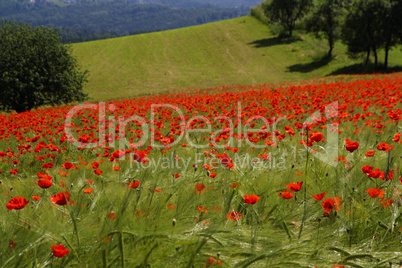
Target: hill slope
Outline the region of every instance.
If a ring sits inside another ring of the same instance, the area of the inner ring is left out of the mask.
[[[249,84],[285,81],[294,81],[327,75],[340,69],[358,62],[347,58],[343,44],[336,44],[334,52],[337,58],[329,62],[316,60],[326,53],[327,47],[325,41],[319,41],[308,35],[302,35],[299,39],[281,41],[274,37],[268,27],[253,17],[248,16],[235,19],[180,29],[76,44],[73,45],[74,53],[82,67],[90,71],[89,83],[85,86],[85,91],[94,99],[126,97],[141,94],[149,94],[175,88],[180,89],[188,88],[217,86],[225,84]],[[402,61],[402,54],[399,50],[395,50],[390,52],[391,66]]]

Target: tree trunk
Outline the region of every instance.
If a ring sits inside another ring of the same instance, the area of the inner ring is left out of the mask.
[[[332,34],[329,34],[329,41],[328,39],[329,43],[329,46],[330,48],[328,52],[328,58],[331,59],[332,57],[332,52],[334,47],[334,43]]]
[[[384,68],[387,69],[388,65],[388,57],[389,47],[386,47],[385,50],[385,57],[384,64]]]
[[[375,63],[374,64],[376,68],[378,64],[378,59],[377,52],[375,47],[373,47],[373,51],[375,60]]]
[[[328,52],[328,58],[331,59],[332,57],[332,52],[334,47],[332,46],[334,45],[330,46],[330,48]]]
[[[384,64],[384,68],[387,69],[388,65],[388,58],[390,46],[390,39],[389,37],[385,45],[385,55]]]
[[[364,63],[365,67],[367,65],[369,61],[370,53],[371,50],[369,48],[367,51],[366,61],[365,59],[365,65]]]

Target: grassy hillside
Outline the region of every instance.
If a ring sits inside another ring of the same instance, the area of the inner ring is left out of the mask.
[[[253,17],[248,16],[241,18],[174,30],[75,44],[73,45],[74,53],[82,67],[90,71],[89,82],[84,89],[94,99],[114,98],[160,92],[169,89],[178,89],[215,86],[226,84],[248,84],[284,81],[294,81],[323,76],[336,72],[348,66],[361,62],[347,58],[344,45],[337,44],[334,51],[336,58],[330,62],[318,60],[325,54],[327,47],[326,42],[317,40],[308,35],[301,35],[293,40],[278,40],[270,31],[268,27]],[[392,50],[390,56],[390,66],[402,61],[402,53],[398,50]]]

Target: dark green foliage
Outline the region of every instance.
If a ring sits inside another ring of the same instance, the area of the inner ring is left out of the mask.
[[[318,0],[315,5],[310,15],[306,20],[306,28],[307,32],[313,32],[317,38],[324,38],[328,41],[329,49],[328,54],[328,58],[332,58],[332,51],[334,47],[335,43],[340,37],[340,27],[341,19],[343,15],[344,11],[344,0]]]
[[[401,41],[402,19],[402,0],[355,0],[349,7],[342,29],[342,40],[348,47],[348,52],[354,55],[358,55],[362,53],[366,53],[366,65],[372,52],[374,56],[375,66],[378,66],[378,56],[377,51],[383,47],[385,51],[385,55],[384,66],[387,67],[388,61],[388,53],[389,49]]]
[[[288,31],[291,37],[294,27],[295,29],[296,21],[302,18],[307,12],[309,8],[312,4],[312,0],[267,0],[263,5],[264,13],[269,19],[271,23],[279,23],[285,27]]]
[[[0,25],[0,105],[3,110],[21,112],[44,105],[52,105],[84,100],[87,96],[82,92],[83,85],[86,81],[87,73],[79,70],[76,60],[72,56],[70,47],[62,44],[56,30],[44,27],[33,27],[29,25],[3,21]]]

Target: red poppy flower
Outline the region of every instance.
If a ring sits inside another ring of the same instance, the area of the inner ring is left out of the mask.
[[[222,266],[221,260],[217,260],[212,257],[209,257],[207,261],[205,266],[206,268],[209,267],[213,266],[214,267],[218,266]]]
[[[42,166],[42,168],[47,169],[51,168],[55,165],[52,163],[44,163]]]
[[[117,150],[112,153],[112,157],[116,158],[120,158],[124,156],[125,154],[126,153],[122,150]]]
[[[232,188],[237,188],[238,187],[238,183],[233,183],[228,186]]]
[[[73,164],[69,162],[66,162],[60,166],[64,167],[66,169],[73,169],[74,168],[74,164]]]
[[[50,198],[51,202],[58,205],[66,205],[69,201],[70,203],[70,193],[67,191],[63,192],[61,192],[55,195],[52,195]]]
[[[204,184],[198,183],[200,184],[196,184],[195,187],[196,190],[198,194],[199,194],[203,193],[206,186]]]
[[[178,174],[173,174],[174,179],[175,178],[179,178],[181,176]]]
[[[215,178],[217,174],[216,173],[212,173],[208,175],[210,176],[208,177]]]
[[[205,165],[201,166],[207,170],[213,170],[213,168],[207,164],[203,164]]]
[[[380,172],[379,178],[381,178],[383,180],[392,180],[394,176],[394,175],[393,171],[390,170],[387,176],[387,178],[385,178],[385,172]]]
[[[13,197],[6,205],[7,209],[10,210],[14,210],[12,209],[19,210],[25,207],[29,202],[29,201],[22,197]]]
[[[172,211],[173,209],[174,211],[175,205],[171,204],[167,204],[166,207],[170,210]]]
[[[99,175],[100,175],[104,172],[103,171],[99,169],[95,169],[94,172],[94,174]]]
[[[395,142],[400,142],[401,140],[401,138],[400,138],[402,134],[400,133],[396,133],[395,135],[394,133],[394,138],[392,140]]]
[[[384,196],[385,192],[384,190],[381,190],[377,188],[373,188],[375,189],[367,189],[366,191],[372,198],[376,198],[377,197],[382,198]]]
[[[135,189],[140,185],[140,182],[137,180],[135,180],[131,182],[130,183],[128,187],[128,188]]]
[[[365,173],[367,175],[368,175],[373,171],[373,167],[368,165],[364,166],[362,166],[362,170],[364,174]]]
[[[52,179],[52,176],[50,176],[41,172],[38,172],[37,174],[38,178],[40,178],[50,180]]]
[[[381,199],[381,201],[379,203],[380,205],[381,203],[383,207],[386,207],[392,205],[394,201],[392,199],[388,198],[386,199]]]
[[[197,209],[199,213],[203,212],[204,213],[208,213],[208,209],[207,211],[205,206],[198,206]]]
[[[282,192],[279,192],[278,195],[283,198],[285,199],[289,199],[293,197],[294,195],[290,192],[286,190],[282,190]]]
[[[301,187],[302,187],[303,181],[299,182],[297,182],[288,184],[286,187],[290,190],[294,192],[296,192],[300,191]]]
[[[51,180],[47,179],[40,179],[38,182],[38,186],[44,189],[48,188],[52,186],[52,180],[50,179]]]
[[[41,198],[42,197],[36,195],[32,196],[32,199],[35,201],[37,201],[41,199]]]
[[[118,166],[116,166],[112,168],[116,171],[121,171],[120,167]]]
[[[68,254],[70,251],[69,249],[65,249],[65,246],[63,245],[52,245],[51,248],[52,251],[54,256],[60,258],[61,258]]]
[[[10,172],[10,174],[15,175],[19,174],[18,173],[18,169],[11,169]]]
[[[377,149],[381,151],[384,151],[388,153],[388,152],[391,148],[391,151],[394,147],[395,146],[391,146],[383,142],[382,141],[379,145],[378,143]]]
[[[228,213],[226,217],[227,219],[235,221],[238,221],[243,215],[238,212],[234,211],[233,211],[229,213]]]
[[[346,146],[346,150],[352,153],[353,152],[358,149],[359,145],[359,143],[357,142],[353,142],[349,141],[351,142],[347,142]]]
[[[324,192],[318,195],[312,195],[315,199],[319,201],[323,199],[322,198],[328,193],[326,192]]]
[[[336,197],[332,198],[328,198],[323,201],[322,206],[324,208],[324,212],[329,212],[335,209],[335,210],[339,211],[340,209],[339,207],[341,198],[339,197]]]
[[[99,166],[99,162],[95,161],[93,161],[93,163],[91,165],[92,168],[97,169]]]
[[[314,142],[318,142],[322,140],[323,138],[323,133],[319,132],[314,132],[316,133],[312,133],[310,136],[310,140]]]
[[[9,242],[9,246],[11,250],[14,250],[16,246],[15,240],[10,240]]]
[[[117,214],[116,214],[112,212],[108,214],[107,217],[112,220],[116,219],[117,218]]]
[[[89,187],[89,188],[83,190],[83,194],[84,193],[90,194],[94,189],[93,189]]]
[[[244,203],[247,203],[252,205],[256,203],[257,203],[257,201],[261,198],[255,195],[244,195]]]
[[[366,157],[370,157],[374,155],[375,153],[375,151],[367,151],[365,154]]]

